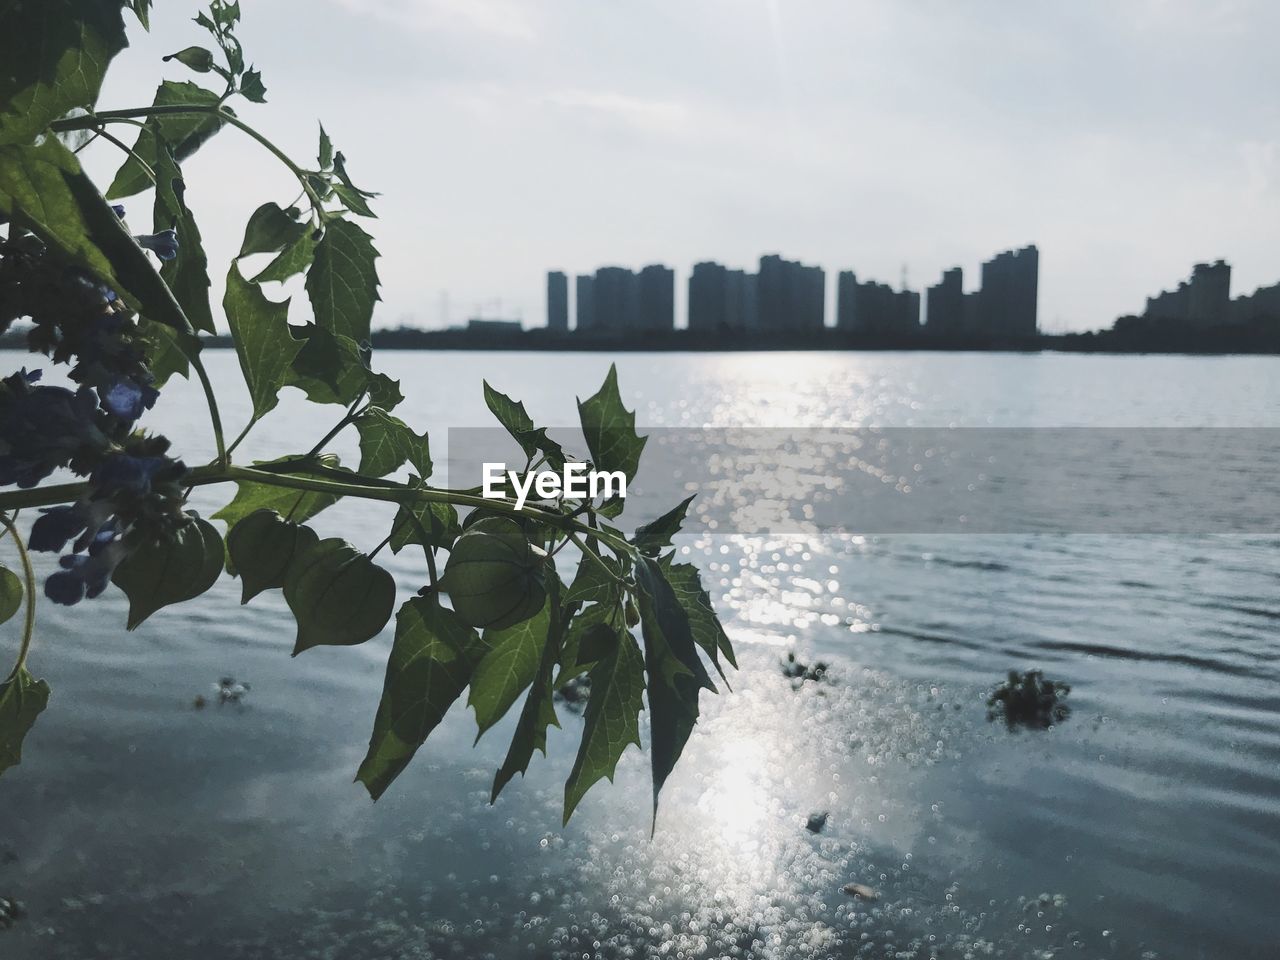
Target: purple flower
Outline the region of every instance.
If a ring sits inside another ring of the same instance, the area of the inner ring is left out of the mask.
[[[90,476],[90,481],[99,496],[109,497],[119,492],[125,492],[141,497],[149,495],[154,476],[172,462],[163,457],[134,456],[127,454],[113,454],[102,461]]]
[[[125,215],[125,207],[122,205],[115,204],[117,205],[112,205],[112,210],[116,214],[118,218],[123,219]]]
[[[73,605],[85,598],[95,598],[103,592],[109,583],[115,568],[124,557],[124,546],[119,540],[111,540],[95,553],[91,551],[89,555],[71,555],[60,558],[59,564],[62,569],[48,577],[45,584],[45,594],[51,601],[63,605]]]
[[[24,370],[0,381],[0,486],[14,484],[26,488],[34,486],[58,468],[73,465],[73,459],[106,449],[108,442],[98,425],[100,414],[94,392],[85,386],[74,392],[60,387],[32,386],[39,378],[39,370],[29,373]]]
[[[141,246],[154,252],[161,261],[172,261],[177,255],[178,249],[178,239],[176,231],[171,228],[152,235],[141,235],[134,238]]]
[[[108,385],[98,389],[99,397],[104,408],[119,419],[130,422],[137,420],[145,409],[151,409],[159,395],[158,391],[148,384],[141,384],[129,377],[118,377]]]
[[[80,504],[43,509],[41,516],[36,519],[32,526],[28,544],[30,550],[46,552],[59,552],[66,546],[67,542],[84,531],[88,523],[85,508]]]

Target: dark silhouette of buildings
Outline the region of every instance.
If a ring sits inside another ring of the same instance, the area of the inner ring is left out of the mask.
[[[741,270],[731,270],[720,264],[712,262],[703,262],[695,265],[689,279],[688,328],[694,331],[749,331],[759,328],[758,277]]]
[[[577,301],[577,331],[616,334],[674,329],[674,271],[662,265],[651,265],[636,273],[624,267],[610,266],[599,268],[593,276],[579,276],[576,283]]]
[[[1239,297],[1231,302],[1231,315],[1233,322],[1240,324],[1267,322],[1280,327],[1280,283],[1271,286],[1258,288],[1253,294]]]
[[[975,338],[983,340],[1025,340],[1038,337],[1038,281],[1039,259],[1038,249],[1032,245],[1020,249],[1002,252],[982,264],[980,290],[972,293],[964,293],[962,268],[954,267],[944,272],[941,281],[927,290],[926,331],[930,336],[948,338]]]
[[[981,333],[1003,337],[1023,338],[1037,336],[1038,273],[1039,259],[1037,247],[1032,245],[1015,251],[1004,251],[982,265],[981,284],[977,304],[977,322]]]
[[[825,274],[822,268],[785,260],[780,255],[766,255],[761,258],[757,280],[759,324],[762,329],[773,331],[804,331],[821,330],[825,325]]]
[[[568,328],[568,279],[565,273],[558,271],[550,271],[547,277],[547,329],[559,332],[566,332]]]
[[[1232,322],[1230,292],[1231,268],[1225,261],[1219,260],[1214,263],[1202,263],[1194,265],[1190,280],[1181,282],[1175,290],[1163,292],[1147,299],[1143,317],[1150,320],[1165,320],[1197,326],[1210,326]]]
[[[920,297],[918,292],[907,290],[895,291],[889,285],[872,281],[859,282],[854,271],[842,271],[837,278],[837,329],[878,335],[909,336],[919,333]]]
[[[579,332],[594,330],[596,326],[595,295],[595,278],[590,275],[576,276],[575,286],[576,300],[576,315],[575,330]]]
[[[944,272],[939,283],[927,289],[926,300],[926,329],[930,334],[950,336],[957,336],[963,334],[965,318],[965,297],[963,289],[963,270],[959,267],[954,267]]]

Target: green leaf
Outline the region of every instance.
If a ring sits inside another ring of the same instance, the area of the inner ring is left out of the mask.
[[[477,740],[503,716],[519,696],[532,682],[537,672],[550,624],[550,603],[546,602],[536,615],[504,630],[485,630],[484,638],[488,651],[475,670],[467,705],[474,707],[478,727]]]
[[[0,684],[0,774],[21,763],[21,749],[25,738],[47,705],[50,692],[48,684],[42,680],[36,681],[26,669],[22,668],[14,676]]]
[[[55,120],[76,108],[91,109],[95,103],[109,62],[127,44],[121,2],[86,3],[81,0],[41,0],[37,2],[8,2],[0,8],[0,144],[30,143]]]
[[[321,328],[335,334],[349,337],[359,344],[369,339],[373,306],[378,299],[378,280],[375,264],[378,254],[369,235],[352,221],[338,218],[329,221],[315,251],[315,256],[306,278],[306,289],[312,304],[316,322]]]
[[[214,66],[214,56],[207,48],[199,46],[190,46],[180,51],[163,57],[164,62],[175,60],[198,73],[208,73]]]
[[[258,207],[251,216],[246,226],[245,233],[238,257],[259,253],[277,252],[292,246],[311,230],[309,225],[295,219],[296,209],[292,207],[287,211],[275,203],[269,202]],[[262,282],[256,278],[254,282]]]
[[[611,652],[597,663],[589,672],[590,692],[584,717],[584,731],[574,765],[565,786],[563,821],[566,825],[578,804],[591,786],[606,777],[612,782],[618,760],[629,745],[640,746],[639,714],[643,708],[644,678],[645,663],[637,644],[628,631],[613,624],[616,642]]]
[[[304,341],[294,360],[285,380],[286,385],[297,387],[314,403],[349,405],[369,387],[371,376],[356,342],[348,337],[334,335],[312,323],[301,327],[291,328],[292,335]]]
[[[339,497],[333,494],[305,491],[253,481],[237,481],[237,492],[233,500],[213,515],[213,519],[225,521],[229,530],[246,517],[258,510],[274,510],[282,516],[297,523],[303,523],[338,501]],[[339,459],[331,454],[316,458],[323,465],[330,468],[338,468]],[[255,462],[255,467],[277,461]]]
[[[275,510],[265,509],[256,511],[238,522],[229,530],[227,538],[227,552],[236,573],[242,580],[242,604],[248,603],[252,598],[265,590],[284,587],[288,571],[293,563],[317,545],[319,541],[318,535],[309,527],[284,520]]]
[[[23,583],[20,577],[6,567],[0,565],[0,624],[8,621],[21,609],[24,595]]]
[[[174,296],[114,211],[83,172],[76,157],[56,138],[46,138],[37,146],[0,146],[0,211],[25,226],[70,261],[85,268],[119,294],[135,311],[150,319],[190,333],[190,327]]]
[[[550,579],[548,594],[549,621],[537,670],[520,716],[507,754],[495,777],[491,792],[490,803],[495,802],[503,787],[518,773],[525,775],[535,749],[546,755],[546,731],[549,726],[559,726],[554,707],[552,676],[560,656],[562,639],[565,631],[564,613],[560,601],[561,588],[553,574]]]
[[[710,658],[723,679],[724,673],[718,660],[721,654],[734,669],[738,668],[732,645],[712,606],[710,596],[702,585],[699,570],[691,564],[668,564],[664,565],[666,577],[678,602],[687,615],[694,641]]]
[[[622,471],[629,481],[634,477],[647,438],[636,435],[634,411],[628,411],[623,405],[617,382],[616,366],[612,365],[601,390],[586,401],[579,401],[578,406],[583,432],[595,469],[608,472]]]
[[[266,102],[266,89],[262,81],[260,72],[253,67],[243,73],[239,83],[239,93],[252,102],[261,104]]]
[[[657,563],[641,556],[636,565],[639,609],[644,642],[650,716],[651,756],[655,825],[660,790],[678,760],[699,716],[699,693],[702,688],[716,691],[698,656],[688,619]]]
[[[189,114],[168,114],[154,118],[156,127],[149,123],[140,133],[132,148],[133,152],[120,167],[106,194],[109,199],[128,197],[152,186],[143,163],[154,168],[158,158],[157,129],[161,139],[171,146],[176,160],[181,163],[221,129],[223,121],[211,112]],[[220,103],[219,95],[188,81],[164,81],[158,86],[153,106],[212,108]]]
[[[212,334],[216,332],[209,301],[210,284],[201,236],[192,214],[184,201],[185,185],[181,171],[167,144],[161,139],[157,144],[154,170],[157,178],[154,208],[154,230],[175,229],[179,239],[177,255],[171,260],[161,264],[160,273],[189,320],[195,328]]]
[[[189,373],[189,358],[197,355],[201,348],[200,340],[193,334],[181,333],[172,327],[139,317],[138,325],[147,344],[147,365],[155,379],[154,386],[158,389],[162,388],[172,375],[176,374],[186,378]]]
[[[163,539],[134,544],[130,553],[117,567],[111,581],[126,593],[130,601],[127,628],[133,630],[153,613],[166,606],[195,598],[209,589],[221,574],[224,564],[224,549],[222,539],[213,525],[202,519],[190,517],[184,525]]]
[[[485,381],[483,386],[486,405],[506,430],[519,444],[527,457],[531,458],[540,451],[554,470],[562,469],[565,461],[565,455],[560,445],[547,437],[545,428],[537,428],[521,402],[516,401],[494,389]]]
[[[321,124],[319,127],[318,163],[321,170],[326,170],[332,167],[334,156],[332,142]]]
[[[393,553],[399,553],[404,547],[413,544],[429,548],[449,548],[461,531],[456,509],[449,503],[426,502],[410,505],[401,505],[393,522],[390,544]]]
[[[277,406],[279,391],[285,384],[296,356],[304,346],[291,336],[287,319],[289,301],[275,302],[268,299],[257,285],[245,280],[241,275],[237,264],[233,262],[228,272],[223,307],[233,338],[245,382],[250,394],[255,420],[260,418]]]
[[[586,607],[569,624],[560,657],[560,667],[555,683],[557,688],[574,679],[603,656],[601,638],[606,635],[613,642],[621,619],[620,610],[616,603],[598,603]]]
[[[280,253],[271,263],[252,279],[254,283],[282,282],[305,271],[312,263],[315,255],[316,243],[313,230],[307,228],[304,232]]]
[[[370,407],[355,420],[361,453],[360,473],[367,476],[384,477],[408,462],[423,479],[430,476],[432,468],[427,434],[417,435],[402,421],[377,407]]]
[[[407,766],[417,751],[467,686],[486,649],[477,632],[464,624],[433,595],[409,599],[397,613],[396,633],[368,752],[356,775],[376,801]]]
[[[319,645],[355,645],[365,642],[378,634],[391,617],[395,598],[395,582],[390,574],[345,540],[330,537],[319,542],[295,558],[289,567],[284,587],[284,597],[295,617],[298,627],[294,655]]]
[[[619,587],[618,581],[621,577],[621,569],[617,562],[611,558],[584,554],[580,562],[573,581],[566,596],[566,602],[606,602],[617,598]]]
[[[686,516],[688,507],[694,498],[692,494],[669,512],[649,523],[637,528],[633,541],[634,545],[643,552],[652,556],[671,545],[672,538],[679,532]]]
[[[376,218],[376,214],[370,208],[361,193],[340,183],[333,183],[331,187],[335,196],[339,199],[348,211],[361,216]]]

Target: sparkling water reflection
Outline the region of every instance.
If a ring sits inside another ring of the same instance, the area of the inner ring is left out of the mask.
[[[390,636],[352,650],[316,650],[290,661],[290,616],[275,597],[238,608],[236,584],[126,635],[119,596],[97,600],[88,626],[81,610],[43,610],[36,665],[56,691],[23,765],[0,779],[0,896],[24,900],[28,916],[0,935],[0,958],[221,958],[628,957],[1274,957],[1280,938],[1273,916],[1280,850],[1279,541],[1265,537],[952,536],[703,536],[680,543],[702,570],[742,655],[732,694],[704,698],[704,720],[663,796],[657,831],[651,840],[646,756],[632,750],[563,830],[558,810],[582,718],[563,710],[546,759],[488,808],[490,777],[503,756],[510,719],[471,750],[474,723],[458,708],[402,780],[375,806],[350,781],[369,733]],[[830,355],[624,356],[620,380],[647,424],[692,426],[1003,425],[1277,425],[1280,363],[1267,358]],[[484,375],[552,424],[573,421],[572,388],[601,379],[606,357],[390,354],[382,362],[404,380],[410,416],[436,426],[486,423],[478,385]],[[985,719],[985,695],[1011,669],[1038,668],[1073,685],[1071,719],[1053,731],[1013,733]],[[156,411],[155,421],[195,463],[210,452],[197,395],[188,390],[189,407]],[[287,448],[329,421],[286,401],[245,453]],[[323,536],[352,528],[375,544],[390,512],[344,503],[317,521]],[[241,703],[191,708],[224,675],[251,684]],[[779,669],[786,652],[831,665],[823,681],[794,682]],[[387,560],[406,597],[424,577],[409,551]],[[215,376],[235,377],[234,357],[213,354]],[[810,814],[829,813],[821,833],[805,829]],[[849,883],[870,887],[875,900],[843,893]],[[219,504],[203,489],[202,511]]]

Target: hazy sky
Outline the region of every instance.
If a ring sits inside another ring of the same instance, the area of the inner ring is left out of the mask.
[[[1280,281],[1280,5],[1270,0],[879,0],[243,0],[242,40],[268,87],[268,104],[237,109],[302,161],[315,157],[316,119],[323,119],[359,185],[382,191],[370,229],[382,252],[383,301],[375,322],[440,325],[444,290],[454,324],[481,308],[544,323],[545,270],[664,262],[676,268],[680,316],[690,266],[703,258],[749,267],[766,251],[820,263],[831,291],[839,268],[897,285],[905,265],[913,288],[935,282],[943,268],[960,263],[972,290],[980,261],[1000,249],[1036,242],[1041,248],[1041,327],[1051,329],[1100,327],[1186,275],[1194,260],[1224,257],[1234,264],[1233,293]],[[262,201],[290,202],[297,192],[269,155],[229,130],[188,164],[191,196],[219,277],[238,245],[244,218]],[[148,102],[159,75],[186,79],[185,70],[158,57],[200,40],[191,4],[167,0],[114,66],[103,106]]]

